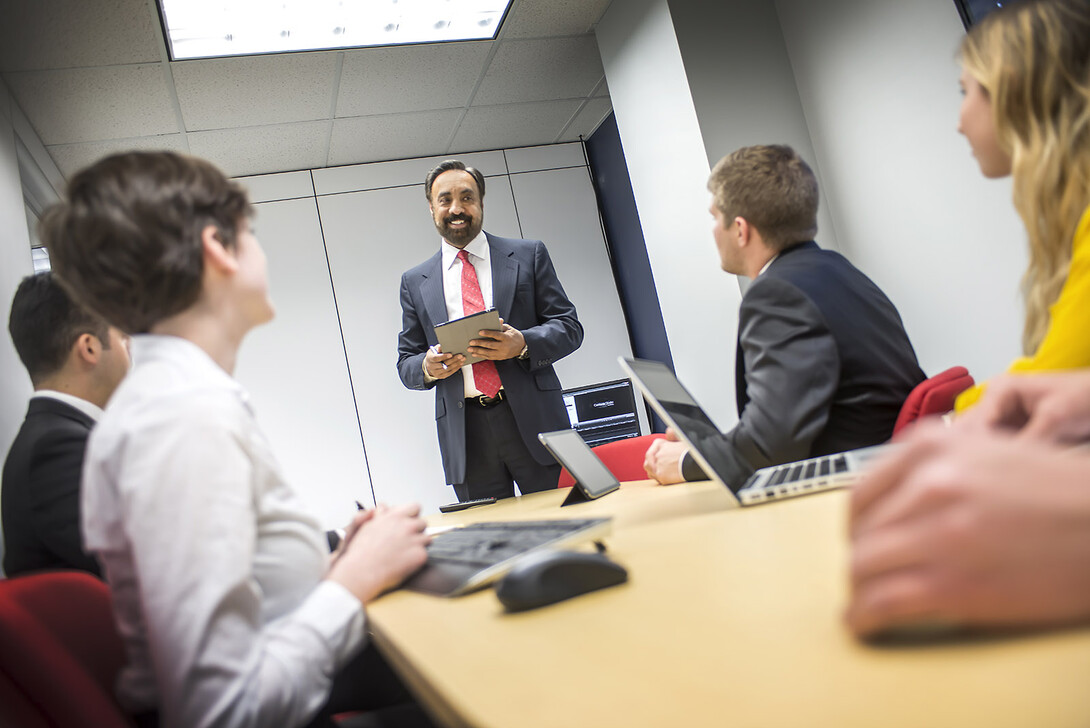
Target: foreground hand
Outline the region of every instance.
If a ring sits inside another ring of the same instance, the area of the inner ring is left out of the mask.
[[[424,564],[427,558],[426,547],[431,539],[424,531],[426,523],[419,515],[419,506],[415,504],[391,507],[381,506],[369,512],[370,516],[359,514],[356,519],[363,519],[350,536],[346,533],[343,549],[332,563],[326,578],[341,584],[366,604],[385,591],[395,587]]]
[[[444,379],[454,374],[465,364],[466,358],[460,354],[455,355],[442,353],[440,345],[428,349],[425,358],[425,368],[429,376],[438,379]]]
[[[1040,374],[1011,374],[990,381],[979,403],[958,417],[954,423],[959,427],[976,430],[999,429],[1020,431],[1023,437],[1067,444],[1075,444],[1090,441],[1090,371]]]
[[[654,441],[645,454],[644,468],[649,478],[656,480],[661,484],[667,484],[678,483],[684,480],[681,473],[680,464],[682,455],[687,449],[684,443],[680,442],[676,433],[671,428],[666,431],[666,440],[660,439]]]
[[[467,349],[468,353],[490,360],[496,361],[509,359],[519,356],[526,345],[522,332],[507,324],[501,319],[501,331],[483,330],[478,333],[483,338],[471,340]]]
[[[853,491],[851,506],[851,599],[846,616],[849,627],[862,637],[887,627],[924,620],[983,626],[1038,626],[1090,621],[1090,487],[1090,456],[1074,450],[1061,450],[1047,444],[1001,435],[947,429],[939,425],[920,425],[899,450],[884,459]]]

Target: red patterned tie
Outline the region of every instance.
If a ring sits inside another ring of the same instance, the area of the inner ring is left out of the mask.
[[[466,250],[461,250],[456,256],[462,262],[461,273],[461,288],[464,316],[485,310],[483,297],[475,269],[469,259]],[[495,397],[501,388],[501,381],[494,362],[485,359],[472,365],[472,373],[476,388],[488,397]]]

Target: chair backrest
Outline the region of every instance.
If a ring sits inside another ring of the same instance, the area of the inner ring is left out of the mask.
[[[918,384],[910,393],[902,407],[894,427],[895,435],[907,425],[922,417],[945,414],[953,409],[956,396],[976,383],[964,366],[954,366]]]
[[[124,648],[113,619],[109,590],[103,582],[84,572],[57,571],[21,576],[0,581],[0,697],[0,725],[68,727],[89,726],[108,728],[132,728],[132,724],[118,704],[114,695],[114,682],[124,662]]]
[[[594,447],[592,450],[619,481],[643,480],[647,478],[643,465],[645,453],[654,440],[665,438],[663,434],[656,433],[647,435],[615,441]],[[562,469],[558,484],[559,488],[570,487],[575,483],[574,479],[566,469]]]

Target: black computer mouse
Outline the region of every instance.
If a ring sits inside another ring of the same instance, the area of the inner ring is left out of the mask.
[[[510,611],[521,611],[550,604],[592,591],[622,583],[627,580],[627,571],[603,554],[568,551],[544,551],[528,555],[519,561],[505,577],[496,584],[495,591],[500,601]]]

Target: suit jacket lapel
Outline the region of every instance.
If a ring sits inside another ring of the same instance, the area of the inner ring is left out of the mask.
[[[493,297],[493,305],[505,321],[509,319],[516,288],[518,272],[518,263],[513,256],[514,251],[486,232],[486,238],[489,243],[492,275]]]
[[[420,286],[421,294],[428,317],[432,326],[448,321],[448,316],[443,285],[442,257],[441,253],[437,253],[434,257],[428,261],[428,265],[421,275],[423,279]],[[434,334],[430,330],[426,333],[430,340]]]

